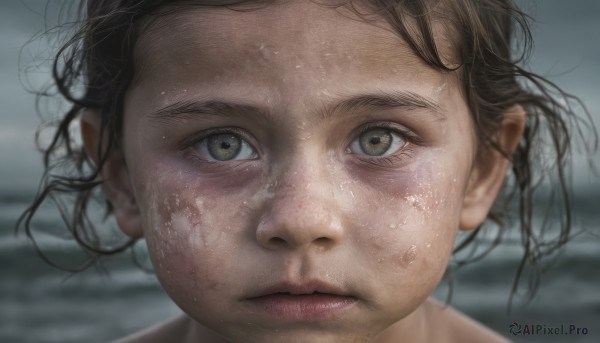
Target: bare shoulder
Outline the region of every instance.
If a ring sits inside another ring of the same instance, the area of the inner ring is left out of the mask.
[[[476,343],[480,342],[493,343],[510,343],[511,341],[490,329],[454,309],[450,306],[442,303],[434,299],[430,298],[426,303],[426,313],[432,323],[436,323],[437,328],[431,332],[431,341],[438,342],[447,342]]]
[[[187,316],[182,315],[163,322],[158,323],[143,330],[115,341],[112,343],[149,343],[172,342],[179,342],[184,341],[186,335],[189,331],[189,320]]]

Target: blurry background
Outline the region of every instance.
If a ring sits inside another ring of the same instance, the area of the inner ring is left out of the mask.
[[[121,336],[178,313],[177,309],[162,291],[153,275],[134,265],[130,253],[106,260],[106,270],[92,269],[74,275],[51,268],[40,259],[22,233],[15,239],[14,226],[17,217],[34,197],[42,170],[40,159],[33,142],[35,130],[40,121],[35,112],[35,97],[23,87],[38,88],[50,80],[46,63],[56,47],[43,38],[29,42],[20,57],[21,49],[32,37],[55,25],[60,1],[0,1],[0,342],[103,342]],[[507,313],[507,301],[520,251],[515,237],[483,261],[461,269],[454,276],[452,305],[519,342],[600,342],[600,255],[599,220],[600,180],[589,171],[588,161],[600,162],[600,154],[591,156],[577,155],[574,166],[575,202],[575,231],[582,232],[558,257],[550,271],[544,274],[539,292],[534,301],[525,307],[517,297],[510,314]],[[600,20],[600,2],[593,0],[566,1],[558,0],[522,1],[523,7],[538,20],[534,26],[535,48],[531,63],[532,69],[554,81],[567,90],[579,96],[587,105],[598,126],[600,122]],[[572,336],[511,336],[508,328],[513,322],[547,326],[574,325],[588,329],[588,335]],[[81,260],[81,255],[72,243],[40,233],[39,244],[54,257],[64,261]],[[60,217],[49,207],[43,209],[35,225],[37,232],[60,232]],[[136,251],[142,265],[149,267],[143,244],[138,244]],[[445,299],[447,287],[442,285],[437,294],[438,298]],[[47,109],[60,103],[43,104]]]

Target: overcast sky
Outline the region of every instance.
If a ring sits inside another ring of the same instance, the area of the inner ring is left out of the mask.
[[[565,89],[581,97],[589,108],[597,124],[600,125],[600,22],[600,1],[592,0],[576,0],[572,1],[556,0],[520,0],[524,8],[537,19],[534,26],[535,50],[531,63],[533,70],[552,79]],[[47,1],[37,0],[0,1],[0,159],[0,192],[28,185],[36,187],[41,168],[39,156],[35,151],[33,143],[33,136],[38,120],[35,114],[34,104],[35,98],[24,89],[19,79],[19,52],[22,46],[35,34],[44,29],[43,17],[31,9],[42,9]],[[600,189],[600,182],[586,171],[584,160],[580,157],[576,165],[576,180],[578,187],[584,189],[593,188]],[[35,84],[41,84],[48,79],[48,74],[36,73],[27,77]],[[38,51],[44,47],[43,41],[29,46]],[[600,154],[596,153],[592,158],[600,164]],[[50,1],[52,7],[61,1]],[[30,62],[26,54],[22,61]]]

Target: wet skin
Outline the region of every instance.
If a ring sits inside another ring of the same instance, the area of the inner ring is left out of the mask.
[[[470,184],[476,145],[471,118],[454,75],[440,73],[423,64],[394,33],[355,17],[349,11],[330,9],[308,2],[291,2],[248,12],[236,12],[224,9],[190,9],[162,19],[143,34],[136,48],[137,76],[126,96],[123,155],[141,223],[139,229],[125,213],[116,217],[128,235],[145,237],[156,273],[169,295],[197,323],[200,332],[206,328],[237,342],[361,342],[378,336],[420,340],[428,329],[420,308],[440,280],[448,262]],[[381,156],[365,150],[369,143],[380,148],[381,140],[395,143]],[[329,296],[276,294],[287,290],[291,293],[309,293],[316,290]],[[234,160],[215,160],[214,151],[223,151]],[[228,155],[232,144],[244,144],[240,154]],[[207,341],[222,339],[214,333]]]

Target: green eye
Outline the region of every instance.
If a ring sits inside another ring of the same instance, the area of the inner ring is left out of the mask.
[[[383,128],[373,128],[375,129],[370,129],[361,134],[356,140],[351,143],[350,150],[351,152],[357,154],[365,154],[371,156],[386,156],[394,153],[404,146],[406,144],[406,140],[398,134],[391,130]]]
[[[231,133],[220,133],[208,136],[200,141],[197,148],[204,159],[217,161],[246,160],[256,158],[256,154],[251,146],[237,134]]]

